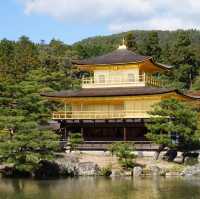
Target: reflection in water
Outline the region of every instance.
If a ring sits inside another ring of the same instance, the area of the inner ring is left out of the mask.
[[[23,179],[0,179],[0,199],[200,199],[200,178],[150,178],[117,178],[89,177],[87,178],[71,178],[59,180],[54,180],[38,181]]]

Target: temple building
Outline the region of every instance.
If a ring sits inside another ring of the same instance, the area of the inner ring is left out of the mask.
[[[172,67],[155,62],[153,58],[149,56],[138,55],[128,50],[124,44],[116,50],[108,54],[88,59],[77,61],[73,61],[73,65],[77,67],[81,71],[87,71],[91,76],[82,79],[82,89],[73,91],[69,90],[42,94],[52,100],[63,102],[63,110],[52,113],[52,119],[59,122],[63,138],[67,138],[69,133],[80,132],[84,139],[85,145],[82,147],[100,149],[105,148],[106,144],[117,141],[134,141],[137,146],[146,146],[146,149],[153,149],[150,141],[146,139],[145,135],[147,132],[145,125],[149,121],[150,115],[147,113],[152,109],[152,105],[164,99],[170,98],[174,98],[186,101],[195,101],[196,97],[183,94],[175,89],[166,88],[164,83],[155,78],[155,74],[168,72]]]

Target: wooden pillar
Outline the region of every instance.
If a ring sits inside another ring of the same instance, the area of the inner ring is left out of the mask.
[[[81,134],[82,138],[84,138],[83,133],[84,133],[84,129],[85,128],[81,127]]]
[[[65,119],[67,119],[67,114],[66,110],[67,112],[67,107],[66,102],[64,102],[65,104],[64,109],[65,107]]]
[[[65,126],[64,131],[64,140],[67,140],[67,130]]]
[[[123,140],[126,141],[127,139],[126,127],[124,127],[123,130]]]

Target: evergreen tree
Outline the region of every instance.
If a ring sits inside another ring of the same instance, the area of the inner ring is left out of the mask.
[[[40,96],[40,92],[49,89],[38,80],[38,76],[33,77],[34,73],[30,73],[23,81],[13,84],[13,81],[0,81],[0,113],[1,111],[0,120],[0,158],[2,162],[8,163],[12,163],[16,170],[30,172],[37,168],[40,161],[44,159],[51,159],[54,155],[54,151],[58,149],[58,139],[57,135],[53,132],[48,130],[41,127],[47,124],[47,120],[50,114],[48,107],[48,102]]]
[[[22,36],[16,44],[15,47],[15,56],[14,63],[15,77],[16,79],[21,80],[26,76],[29,70],[36,69],[39,65],[38,53],[38,49],[36,45],[32,42],[30,41],[28,37]]]
[[[132,144],[123,142],[113,143],[109,148],[109,152],[110,151],[112,155],[116,155],[117,159],[118,157],[119,162],[121,165],[123,167],[127,169],[135,167],[134,166],[134,160],[136,157],[136,156],[134,153],[133,155],[134,147]]]
[[[52,39],[49,44],[49,48],[51,49],[53,55],[57,57],[62,57],[66,56],[67,52],[67,51],[71,49],[69,45],[64,44],[62,41],[54,39]]]
[[[144,55],[152,56],[155,60],[159,60],[161,53],[161,49],[159,45],[159,40],[158,33],[156,31],[152,31],[148,33],[147,37],[146,37],[143,45],[144,51]]]
[[[14,75],[14,66],[15,48],[15,42],[7,40],[8,39],[4,39],[0,41],[0,80],[5,80],[9,78],[14,78],[13,73]]]
[[[77,149],[78,145],[82,144],[84,141],[84,140],[81,133],[71,133],[69,136],[69,142],[70,148],[70,152]]]
[[[136,39],[133,33],[131,32],[127,33],[127,34],[125,38],[127,48],[132,51],[135,52],[137,49]]]
[[[167,43],[162,47],[160,61],[161,63],[170,64],[171,63],[169,58],[170,56],[170,49],[171,51],[169,43]]]
[[[172,45],[170,59],[172,64],[174,64],[177,68],[180,67],[181,64],[191,64],[193,63],[192,60],[190,48],[189,48],[191,44],[191,39],[190,41],[189,34],[187,32],[183,31],[179,31],[177,32],[176,41],[175,39]]]
[[[199,144],[200,134],[198,122],[199,122],[198,113],[195,109],[191,107],[187,104],[179,101],[175,99],[168,99],[162,101],[154,106],[154,110],[150,112],[151,118],[149,124],[147,124],[148,133],[147,134],[147,138],[164,147],[159,148],[161,150],[165,147],[172,149],[181,151],[186,152],[196,149],[200,146]]]
[[[191,86],[193,80],[197,73],[196,63],[194,57],[194,53],[192,52],[191,45],[191,41],[188,33],[184,31],[181,31],[177,32],[177,38],[174,42],[171,49],[170,56],[169,58],[171,63],[175,66],[175,68],[173,72],[173,77],[174,81],[178,82],[182,82],[183,88],[189,89]]]

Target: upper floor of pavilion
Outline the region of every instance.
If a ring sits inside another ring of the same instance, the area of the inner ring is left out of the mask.
[[[89,77],[84,77],[82,80],[82,88],[97,88],[120,87],[144,87],[146,86],[163,87],[165,84],[152,76],[156,73],[162,73],[170,70],[172,66],[163,65],[165,64],[156,63],[153,58],[154,57],[148,56],[139,55],[127,49],[125,45],[123,44],[116,50],[110,53],[92,58],[81,60],[71,62],[80,70],[89,72]]]
[[[161,73],[169,71],[171,67],[162,64],[156,63],[152,57],[146,56],[138,55],[128,50],[124,44],[116,50],[108,54],[80,61],[73,61],[73,64],[78,67],[82,71],[87,71],[90,73],[90,77],[82,79],[82,89],[53,92],[40,94],[43,96],[47,97],[52,100],[58,101],[64,104],[63,108],[61,107],[58,111],[53,113],[53,120],[64,120],[68,121],[75,120],[93,120],[126,119],[150,118],[149,111],[151,111],[153,105],[164,99],[173,98],[184,101],[188,101],[195,104],[199,102],[199,97],[192,96],[184,94],[175,89],[169,88],[163,88],[166,86],[154,77],[156,73]]]

